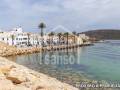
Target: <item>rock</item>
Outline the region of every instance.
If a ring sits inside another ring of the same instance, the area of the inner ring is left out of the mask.
[[[1,57],[0,58],[0,90],[79,90],[76,88],[72,87],[72,86],[61,82],[54,78],[52,78],[44,74],[36,72],[21,65],[19,65],[13,62],[11,62]]]
[[[12,69],[8,74],[6,77],[7,79],[12,81],[13,83],[18,84],[19,84],[26,81],[25,75],[24,72],[20,71],[16,69]]]
[[[37,81],[38,78],[33,75],[29,74],[26,76],[27,81],[33,82]]]
[[[16,86],[11,90],[32,90],[29,88],[27,88],[23,86]]]
[[[13,76],[8,76],[7,79],[12,81],[12,82],[16,84],[19,84],[25,81],[21,80],[23,79],[19,77],[20,78]]]
[[[15,66],[11,65],[3,65],[5,66],[0,66],[0,71],[4,74],[5,74],[9,73],[12,68],[15,68]]]
[[[3,71],[0,71],[0,80],[5,79],[6,79],[5,75],[1,72]]]
[[[13,90],[14,85],[13,85],[11,81],[4,79],[5,80],[0,80],[0,90]]]
[[[31,89],[24,86],[20,86],[14,85],[11,81],[6,79],[2,79],[1,81],[0,79],[0,90],[31,90]]]

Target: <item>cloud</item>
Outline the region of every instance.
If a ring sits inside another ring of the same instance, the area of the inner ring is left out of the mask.
[[[32,26],[36,26],[33,24],[35,24],[45,16],[47,16],[47,14],[57,12],[55,11],[59,11],[58,9],[60,8],[53,6],[49,5],[41,4],[41,2],[37,2],[31,3],[27,0],[1,0],[2,3],[0,5],[2,7],[4,7],[0,9],[0,16],[2,17],[2,21],[0,22],[0,26],[2,26],[6,28],[7,27],[12,27],[16,25],[21,25],[27,29],[29,29],[26,27],[31,27],[32,29]]]
[[[120,28],[119,24],[117,23],[120,23],[120,20],[117,18],[120,18],[120,14],[119,10],[120,6],[120,0],[1,0],[0,7],[0,27],[6,28],[10,28],[14,27],[18,25],[22,26],[26,31],[37,31],[37,26],[41,21],[45,21],[47,25],[47,29],[51,29],[57,26],[58,25],[62,25],[67,28],[70,28],[70,30],[75,30],[80,32],[81,31],[89,29],[100,28]]]

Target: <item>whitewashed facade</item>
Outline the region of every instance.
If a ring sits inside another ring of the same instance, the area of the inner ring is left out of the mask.
[[[79,37],[86,40],[90,40],[89,39],[88,35],[87,37],[86,34],[79,34]]]
[[[77,41],[77,45],[79,45],[83,44],[83,39],[79,36],[78,35]]]
[[[0,41],[5,43],[9,45],[13,45],[19,47],[34,46],[41,46],[43,41],[44,45],[49,45],[49,44],[53,45],[51,44],[55,45],[59,44],[60,40],[59,42],[59,37],[56,35],[49,37],[51,36],[45,35],[42,37],[38,34],[32,33],[23,32],[23,30],[20,26],[19,28],[14,28],[10,31],[8,32],[4,32],[0,31]],[[80,36],[75,36],[77,41],[75,42],[77,43],[74,43],[72,38],[69,38],[68,44],[81,44],[85,43],[83,41],[83,39],[88,39],[88,37],[86,35],[82,34],[78,35]]]
[[[6,43],[10,45],[12,45],[12,41],[11,34],[7,32],[0,32],[0,41]]]
[[[22,28],[14,28],[9,32],[0,32],[0,41],[9,44],[7,45],[21,46],[28,46],[26,45],[31,44],[35,45],[33,44],[37,45],[37,39],[35,37],[39,36],[36,34],[37,35],[32,34],[32,35],[26,32],[25,31],[24,33]]]

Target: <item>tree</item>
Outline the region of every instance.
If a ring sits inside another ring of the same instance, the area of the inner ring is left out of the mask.
[[[12,33],[11,37],[12,41],[12,45],[14,45],[14,41],[15,37]]]
[[[44,34],[43,29],[47,27],[46,26],[45,23],[41,22],[38,27],[40,30],[41,28],[41,32],[42,44],[41,44],[43,47],[43,36]]]
[[[50,38],[51,37],[52,37],[52,41],[50,39],[50,43],[51,45],[51,41],[53,44],[53,37],[55,34],[55,32],[51,32],[48,34]]]
[[[27,45],[30,46],[30,33],[27,33],[28,40]]]
[[[77,35],[76,31],[73,31],[72,33],[74,37],[74,45],[76,40],[75,39],[75,38]]]
[[[67,46],[68,44],[68,38],[69,34],[70,33],[66,32],[65,31],[64,36],[67,37]]]
[[[51,32],[50,31],[49,36],[54,36],[55,34],[55,32]]]
[[[76,31],[73,31],[72,34],[75,35],[77,34]]]
[[[61,43],[61,39],[62,33],[58,33],[57,35],[59,38],[59,45]]]

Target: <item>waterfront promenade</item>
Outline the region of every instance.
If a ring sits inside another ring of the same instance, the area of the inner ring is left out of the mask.
[[[0,56],[4,57],[18,55],[26,54],[30,54],[39,52],[44,51],[44,52],[47,51],[56,51],[65,49],[69,49],[76,48],[80,47],[94,45],[90,43],[87,43],[79,45],[73,44],[75,45],[61,45],[53,46],[55,45],[43,47],[31,47],[21,48],[17,48],[13,46],[10,46],[1,42],[0,43]]]

